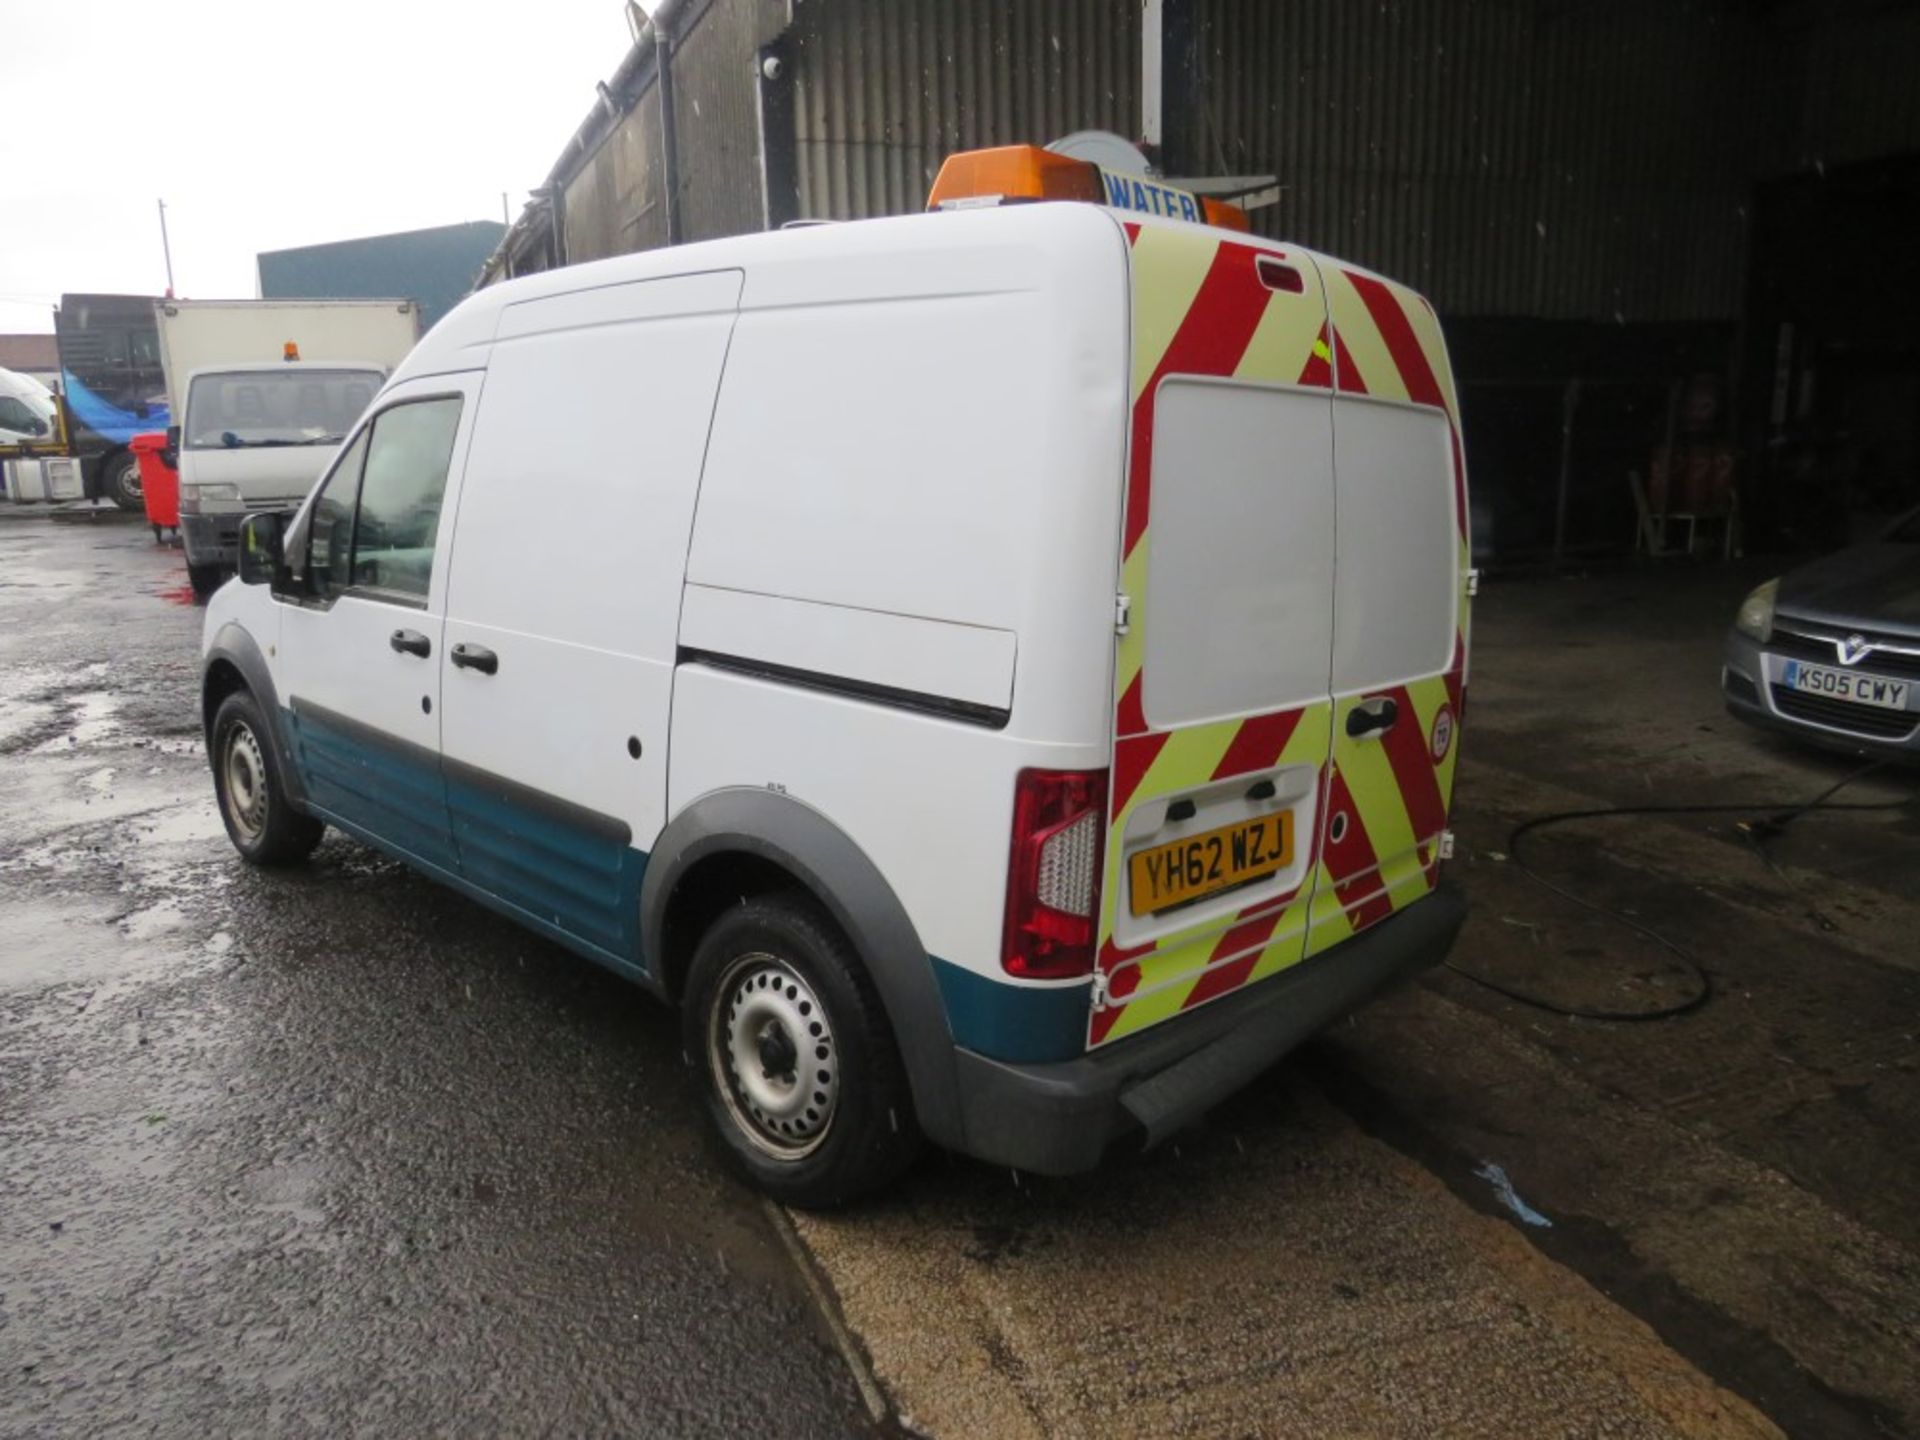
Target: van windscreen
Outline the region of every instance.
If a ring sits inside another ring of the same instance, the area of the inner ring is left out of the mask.
[[[186,410],[184,444],[189,448],[232,448],[339,443],[371,402],[381,380],[377,373],[363,370],[314,370],[285,368],[197,375],[191,383]]]

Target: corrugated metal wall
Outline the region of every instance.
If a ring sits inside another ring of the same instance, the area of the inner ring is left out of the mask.
[[[634,106],[620,121],[564,189],[562,220],[566,262],[571,263],[662,246],[667,243],[664,179],[661,172],[660,109],[656,78],[645,83]]]
[[[1136,134],[1139,122],[1140,10],[1138,0],[817,0],[799,7],[795,23],[797,164],[801,214],[824,218],[858,218],[920,210],[942,159],[955,150],[1022,141],[1045,141],[1084,127]]]
[[[1696,320],[1731,315],[1738,309],[1752,151],[1779,143],[1778,45],[1764,28],[1724,17],[1722,4],[1638,0],[1599,6],[1543,5],[1534,0],[1390,0],[1362,6],[1335,0],[1200,0],[1204,157],[1220,171],[1278,174],[1282,203],[1256,214],[1257,226],[1392,273],[1422,288],[1450,313],[1648,321]]]
[[[685,241],[708,239],[760,230],[762,223],[755,70],[757,49],[784,25],[785,5],[764,0],[716,0],[686,22],[689,26],[674,46],[671,59],[678,145],[680,230]]]
[[[712,0],[681,5],[672,14],[676,34],[669,53],[677,143],[679,228],[682,241],[696,241],[759,230],[762,218],[754,71],[757,49],[786,23],[784,0]],[[570,263],[662,246],[669,242],[658,58],[640,75],[629,108],[564,186],[563,228],[565,260]]]
[[[1752,181],[1794,166],[1800,152],[1850,158],[1920,144],[1920,87],[1912,83],[1920,22],[1910,12],[1799,27],[1769,23],[1727,0],[1196,0],[1202,110],[1196,128],[1205,172],[1278,174],[1283,201],[1256,214],[1256,226],[1411,280],[1451,314],[1659,322],[1728,319],[1740,308]],[[1139,0],[814,0],[796,19],[798,167],[803,214],[846,219],[918,209],[943,156],[958,148],[1050,139],[1080,127],[1138,133]]]
[[[1814,28],[1807,38],[1805,102],[1793,168],[1834,165],[1920,149],[1920,10],[1910,6],[1876,15],[1834,20]]]
[[[1255,214],[1257,228],[1319,247],[1416,283],[1450,315],[1664,323],[1728,319],[1740,310],[1751,187],[1758,178],[1920,147],[1920,16],[1911,7],[1840,12],[1817,5],[1765,19],[1735,0],[1193,0],[1201,109],[1192,128],[1205,172],[1278,174],[1282,203]],[[944,156],[975,146],[1047,139],[1092,126],[1130,135],[1139,131],[1140,0],[804,0],[789,31],[800,213],[841,219],[918,210]],[[755,54],[786,25],[785,0],[690,0],[677,19],[673,60],[681,233],[689,241],[748,231],[761,224]],[[565,259],[583,260],[667,243],[657,78],[644,72],[637,101],[564,185]]]

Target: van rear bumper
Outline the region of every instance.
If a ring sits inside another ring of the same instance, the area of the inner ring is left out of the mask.
[[[1302,1041],[1402,977],[1437,964],[1446,956],[1466,916],[1465,900],[1456,888],[1446,885],[1346,943],[1236,995],[1074,1060],[1046,1065],[1010,1065],[961,1048],[955,1055],[965,1150],[980,1159],[1041,1174],[1068,1175],[1092,1169],[1112,1142],[1131,1134],[1153,1145],[1235,1092]]]

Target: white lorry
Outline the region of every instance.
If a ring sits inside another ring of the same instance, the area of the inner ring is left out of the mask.
[[[419,338],[419,307],[411,300],[164,300],[154,304],[171,412],[177,418],[170,439],[178,454],[181,532],[193,591],[208,595],[234,566],[239,523],[250,512],[294,506],[304,497],[382,384]]]

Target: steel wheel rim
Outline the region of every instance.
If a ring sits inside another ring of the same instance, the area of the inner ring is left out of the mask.
[[[835,1036],[827,1013],[809,982],[794,967],[774,955],[756,952],[734,958],[715,989],[708,1029],[708,1060],[714,1084],[737,1128],[755,1148],[774,1159],[801,1160],[824,1144],[836,1112],[841,1080]]]
[[[265,829],[269,801],[264,757],[257,738],[249,726],[237,722],[229,732],[222,761],[224,774],[225,806],[228,816],[237,832],[248,841],[257,840]]]

